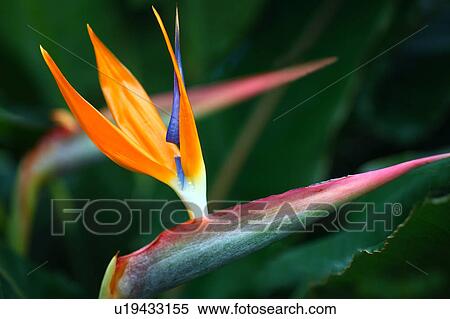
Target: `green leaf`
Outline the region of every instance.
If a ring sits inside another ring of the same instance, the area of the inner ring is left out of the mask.
[[[302,296],[313,286],[321,283],[331,276],[345,271],[351,265],[353,258],[363,251],[372,252],[380,248],[385,240],[392,234],[392,230],[383,230],[383,223],[375,224],[374,231],[352,232],[342,232],[329,235],[321,239],[306,243],[290,250],[278,256],[274,256],[272,261],[261,270],[259,290],[265,296],[282,290],[295,291],[295,296]],[[384,203],[399,203],[402,207],[402,215],[391,214],[393,225],[397,227],[404,222],[415,205],[423,200],[432,191],[436,191],[443,187],[449,192],[450,169],[448,169],[449,161],[447,160],[417,170],[367,195],[360,198],[356,201],[375,203],[376,211],[382,211]]]
[[[446,253],[450,244],[450,197],[448,196],[432,198],[414,208],[410,216],[394,235],[387,239],[381,251],[372,254],[362,253],[355,258],[351,266],[343,275],[331,277],[328,283],[313,290],[310,296],[318,294],[325,297],[338,296],[348,298],[357,296],[367,298],[447,298],[450,279],[448,272],[450,268],[450,256]]]
[[[44,261],[38,264],[32,264],[26,261],[4,246],[0,244],[0,298],[78,298],[82,296],[80,288],[74,283],[59,273],[52,272],[48,271],[49,266],[48,261]]]
[[[46,121],[40,120],[27,108],[15,106],[11,107],[15,111],[10,111],[0,106],[0,145],[4,148],[22,151],[24,151],[32,147],[39,135],[43,134],[47,128]]]
[[[237,2],[223,1],[195,0],[184,3],[180,3],[180,10],[181,44],[186,55],[183,52],[184,60],[189,62],[186,65],[188,77],[206,77],[211,78],[211,67],[217,66],[217,61],[223,57],[224,53],[229,51],[232,46],[242,40],[259,16],[259,12],[264,8],[265,0],[249,0]],[[170,8],[167,14],[173,17],[173,8]]]
[[[429,22],[430,29],[425,29],[405,43],[398,49],[409,55],[401,54],[394,54],[388,55],[378,68],[369,68],[367,74],[367,80],[362,87],[357,104],[356,122],[372,136],[388,143],[408,146],[425,140],[447,125],[447,120],[450,114],[449,104],[450,96],[448,85],[450,74],[441,71],[450,68],[450,62],[448,58],[450,51],[449,41],[446,37],[449,29],[443,24]],[[432,108],[433,112],[424,112],[424,106]],[[395,84],[396,90],[391,89]],[[417,90],[411,89],[421,87]]]

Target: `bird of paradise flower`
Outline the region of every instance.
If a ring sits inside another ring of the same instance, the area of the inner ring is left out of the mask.
[[[177,226],[175,231],[166,231],[146,247],[125,256],[114,256],[107,269],[101,286],[100,297],[144,297],[172,287],[263,247],[284,236],[261,231],[258,235],[232,232],[225,234],[205,233],[201,230],[212,220],[221,218],[231,211],[236,218],[228,227],[233,230],[234,224],[249,218],[248,209],[259,204],[266,205],[262,211],[267,216],[272,216],[287,203],[299,215],[304,214],[309,203],[320,202],[339,203],[361,195],[390,181],[417,167],[442,159],[450,157],[450,153],[432,156],[407,162],[383,169],[346,177],[275,195],[213,214],[214,218],[207,217],[206,180],[206,171],[196,125],[184,81],[180,49],[178,10],[175,21],[175,50],[172,46],[163,23],[157,11],[152,8],[161,29],[174,67],[174,85],[171,117],[167,128],[157,109],[135,77],[117,59],[98,38],[88,25],[88,30],[95,51],[102,90],[116,125],[111,122],[91,105],[70,85],[48,53],[41,47],[42,54],[67,104],[83,130],[105,155],[124,168],[151,176],[171,187],[185,203],[191,221]]]

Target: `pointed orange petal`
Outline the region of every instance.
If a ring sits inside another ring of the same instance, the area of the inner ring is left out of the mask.
[[[194,117],[180,70],[171,44],[167,32],[161,19],[158,13],[154,7],[152,7],[154,13],[160,26],[169,52],[171,57],[177,79],[180,92],[180,111],[179,115],[180,135],[180,149],[182,165],[184,173],[187,177],[196,177],[205,172],[204,164],[201,147],[195,123]]]
[[[112,160],[121,166],[131,170],[150,175],[167,184],[171,183],[175,177],[174,173],[165,167],[158,164],[152,160],[138,144],[122,132],[89,103],[70,85],[48,53],[41,47],[41,51],[45,61],[53,75],[60,90],[67,104],[85,132],[101,151]]]
[[[178,152],[177,148],[165,141],[166,127],[162,120],[158,111],[152,101],[136,78],[132,74],[99,39],[88,24],[88,32],[95,51],[100,84],[108,106],[119,128],[135,141],[148,151],[149,155],[156,161],[175,171],[175,165],[174,158]]]

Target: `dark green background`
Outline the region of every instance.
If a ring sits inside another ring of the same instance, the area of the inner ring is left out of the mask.
[[[211,199],[251,200],[329,178],[355,173],[369,161],[389,157],[374,164],[378,165],[448,149],[450,138],[450,5],[444,0],[398,1],[360,1],[190,0],[179,2],[184,73],[188,86],[236,77],[330,56],[339,57],[336,63],[271,95],[257,98],[199,120],[198,125],[206,164]],[[72,172],[50,182],[40,196],[29,255],[22,259],[6,248],[3,237],[9,212],[15,175],[19,161],[52,125],[49,119],[50,110],[65,104],[39,53],[39,43],[46,48],[74,86],[94,105],[104,105],[95,70],[34,31],[32,27],[91,63],[95,63],[85,24],[90,24],[99,36],[144,85],[150,95],[171,89],[173,72],[160,31],[151,12],[151,4],[157,7],[171,32],[176,1],[123,0],[119,1],[96,0],[62,1],[48,0],[6,1],[0,3],[0,244],[0,297],[96,297],[105,266],[116,251],[130,252],[149,242],[152,238],[136,235],[135,226],[123,235],[113,237],[95,236],[76,226],[63,239],[49,236],[49,199],[57,197],[90,198],[175,198],[171,191],[149,178],[131,173],[106,160]],[[277,274],[288,273],[307,258],[313,272],[328,262],[314,262],[334,252],[334,248],[318,244],[314,255],[302,251],[297,259],[288,258],[277,264],[277,258],[295,248],[320,243],[327,234],[288,238],[244,259],[166,293],[165,297],[393,297],[449,297],[450,285],[449,262],[450,226],[447,213],[430,217],[434,222],[424,227],[416,219],[405,235],[396,237],[395,250],[373,255],[360,255],[345,274],[337,277],[319,276],[318,281],[305,286],[294,270],[289,284],[279,285]],[[256,139],[242,152],[244,159],[229,187],[223,187],[221,169],[249,127],[258,127]],[[448,211],[449,206],[441,201],[422,204],[420,214],[429,211]],[[278,120],[273,119],[331,84],[329,88]],[[47,260],[46,266],[27,277],[29,270]],[[378,196],[388,196],[393,189],[386,188]],[[408,264],[420,265],[427,275]],[[410,208],[424,196],[410,200]]]

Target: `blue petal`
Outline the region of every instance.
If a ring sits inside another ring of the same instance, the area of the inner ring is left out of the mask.
[[[173,96],[172,111],[166,136],[166,141],[174,144],[179,146],[179,120],[180,98],[180,94],[178,86],[178,82],[175,73],[174,75],[174,81]],[[178,9],[176,10],[175,29],[175,53],[177,61],[183,81],[184,81],[182,66],[180,47],[179,32],[179,28]]]
[[[176,166],[177,174],[179,181],[180,184],[182,189],[183,189],[185,180],[184,172],[183,171],[181,161],[181,157],[177,156],[176,158],[175,156],[175,162]]]

